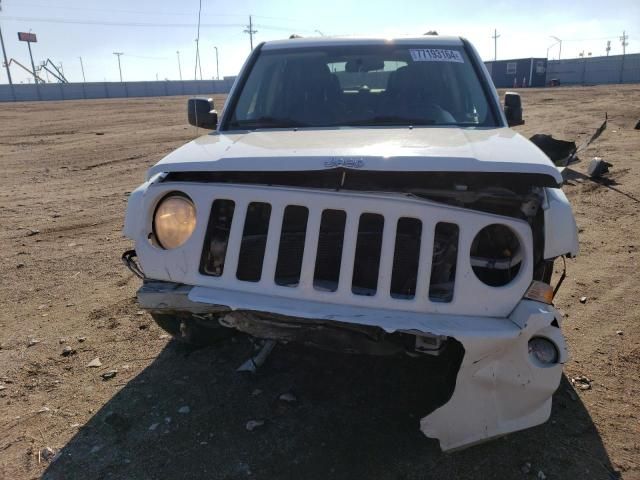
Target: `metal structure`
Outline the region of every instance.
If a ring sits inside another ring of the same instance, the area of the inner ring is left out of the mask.
[[[61,68],[57,67],[48,57],[43,63],[42,61],[41,68],[50,74],[55,78],[61,83],[69,83],[62,71]],[[47,63],[52,67],[54,71],[53,71],[47,67]]]
[[[117,56],[118,60],[119,73],[120,77],[120,82],[122,83],[123,81],[120,57],[125,54],[122,52],[113,52],[113,54]]]
[[[38,76],[37,77],[37,72],[31,70],[15,59],[11,58],[7,63],[7,67],[14,63],[24,70],[30,75],[36,77],[40,83],[46,83],[43,79]]]
[[[38,84],[38,81],[42,81],[37,75],[34,61],[32,52],[31,43],[37,43],[37,35],[30,32],[18,32],[18,37],[19,41],[25,42],[27,43],[32,67],[32,71],[35,83]]]
[[[547,80],[555,79],[562,85],[590,84],[640,83],[640,53],[633,54],[584,57],[569,59],[564,59],[560,61],[548,61]]]
[[[197,81],[190,80],[180,81],[113,82],[63,83],[16,84],[12,85],[0,84],[0,102],[23,101],[51,101],[89,99],[151,97],[192,95],[197,96],[210,96],[214,94],[224,94],[229,92],[236,77],[228,77],[218,81],[213,80]],[[31,76],[32,72],[27,68],[20,65]]]

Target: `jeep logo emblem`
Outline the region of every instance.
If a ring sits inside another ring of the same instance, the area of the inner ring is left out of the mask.
[[[326,160],[324,163],[325,168],[336,168],[341,167],[358,169],[364,167],[365,163],[362,158],[352,158],[338,157],[334,157],[329,160]]]

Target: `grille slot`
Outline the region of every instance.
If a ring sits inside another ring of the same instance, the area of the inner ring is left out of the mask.
[[[207,275],[216,276],[220,276],[223,274],[231,226],[235,208],[235,202],[231,200],[219,199],[213,202],[212,208],[205,240],[205,247],[201,259],[200,272]]]
[[[391,296],[395,298],[407,299],[411,299],[415,297],[420,256],[420,248],[422,233],[422,222],[414,218],[403,217],[398,220],[392,272],[391,287]]]
[[[342,210],[327,209],[322,212],[316,257],[313,283],[315,290],[336,291],[338,287],[346,221],[346,212]]]
[[[383,233],[384,223],[384,216],[377,214],[365,213],[360,216],[354,262],[352,282],[352,293],[359,295],[374,295],[377,291]]]
[[[270,220],[271,212],[271,205],[267,203],[257,202],[253,202],[248,205],[241,243],[236,275],[239,280],[254,282],[258,282],[261,278]]]
[[[299,284],[301,272],[309,211],[306,207],[289,205],[285,208],[278,250],[278,257],[275,274],[275,283],[282,286],[294,287]]]
[[[429,300],[436,302],[442,302],[447,303],[453,300],[458,251],[459,233],[459,228],[456,224],[444,222],[439,222],[436,226],[434,236],[431,275],[429,287]]]

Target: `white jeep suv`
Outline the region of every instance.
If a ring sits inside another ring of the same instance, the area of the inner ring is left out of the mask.
[[[424,434],[438,439],[443,450],[454,449],[542,423],[550,416],[551,397],[558,385],[567,353],[550,283],[555,258],[578,254],[575,219],[561,187],[563,176],[543,152],[508,126],[522,123],[519,96],[510,94],[503,111],[488,73],[474,48],[464,38],[428,36],[400,39],[297,38],[260,44],[249,56],[229,96],[220,119],[208,99],[191,99],[188,106],[190,124],[213,131],[174,151],[148,171],[147,181],[131,194],[123,233],[135,242],[135,249],[124,254],[125,262],[145,280],[137,298],[161,326],[179,338],[202,343],[237,330],[265,339],[299,342],[326,349],[376,355],[449,356],[454,367],[449,400],[420,421]]]

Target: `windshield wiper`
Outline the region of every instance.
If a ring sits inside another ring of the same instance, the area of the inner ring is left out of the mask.
[[[265,128],[285,128],[308,127],[309,124],[292,119],[286,118],[279,118],[267,116],[263,116],[255,119],[239,120],[234,121],[229,124],[230,127],[248,128],[252,129]]]

